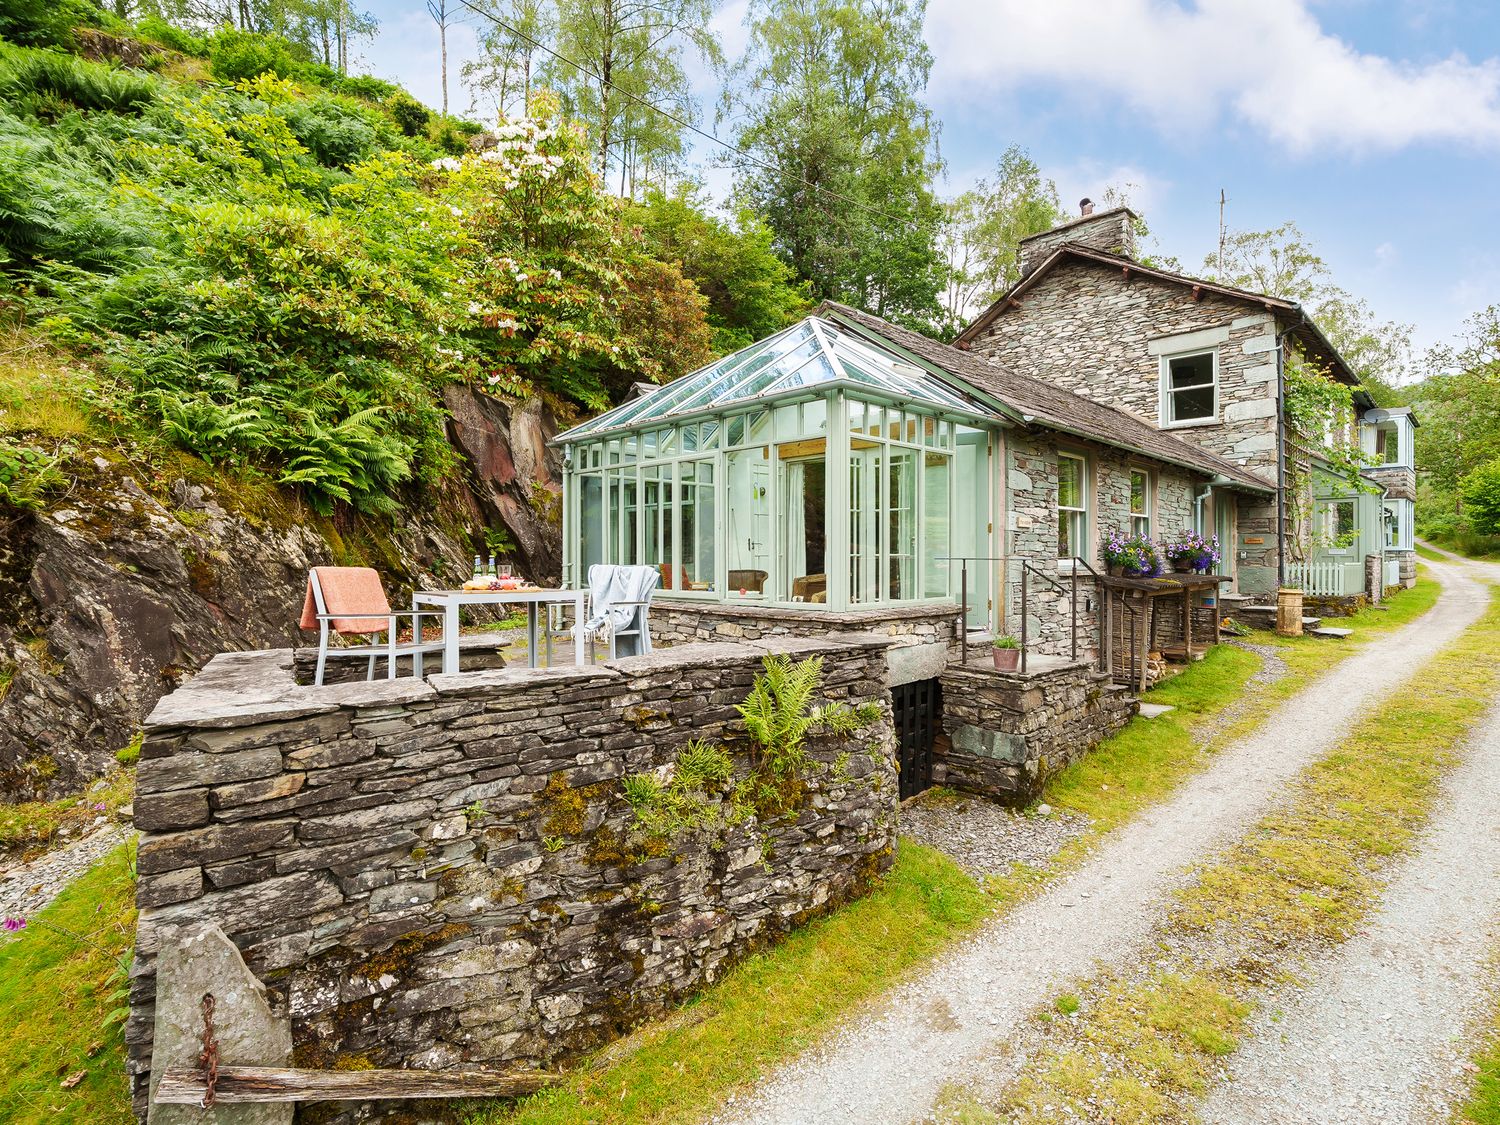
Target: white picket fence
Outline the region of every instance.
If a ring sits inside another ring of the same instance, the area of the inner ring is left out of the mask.
[[[1357,595],[1363,592],[1363,580],[1360,564],[1325,560],[1307,562],[1292,562],[1287,565],[1287,579],[1289,587],[1301,589],[1307,595],[1326,597],[1341,597]]]

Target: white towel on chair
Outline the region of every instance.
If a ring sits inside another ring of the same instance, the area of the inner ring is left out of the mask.
[[[589,568],[591,615],[581,626],[585,639],[596,639],[607,642],[617,630],[627,628],[641,606],[620,603],[644,602],[660,577],[655,567],[597,564]]]

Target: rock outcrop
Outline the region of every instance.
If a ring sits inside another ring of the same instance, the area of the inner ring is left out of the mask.
[[[0,512],[0,802],[73,792],[112,763],[117,750],[128,745],[159,698],[221,651],[302,644],[296,625],[310,565],[361,562],[381,569],[394,604],[416,583],[449,586],[468,571],[478,537],[509,539],[521,571],[536,578],[556,577],[560,564],[558,464],[546,444],[556,426],[540,406],[512,412],[488,397],[464,391],[452,394],[455,443],[470,464],[436,496],[426,495],[389,521],[316,518],[288,494],[273,514],[239,502],[234,490],[155,477],[151,468],[95,455],[77,460],[70,489],[42,513]]]

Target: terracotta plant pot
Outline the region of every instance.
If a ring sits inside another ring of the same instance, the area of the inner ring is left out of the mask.
[[[1107,569],[1110,576],[1115,577],[1120,577],[1124,576],[1125,567],[1121,564],[1109,564]]]
[[[1018,648],[1003,649],[999,648],[991,648],[995,669],[1001,671],[1015,671],[1018,667],[1020,652]]]

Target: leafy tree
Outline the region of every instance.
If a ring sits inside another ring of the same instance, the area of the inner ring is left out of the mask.
[[[1301,303],[1344,358],[1350,369],[1378,395],[1390,396],[1387,389],[1404,380],[1411,363],[1411,325],[1378,321],[1367,303],[1331,283],[1331,271],[1295,223],[1288,222],[1270,230],[1229,232],[1225,240],[1223,271],[1219,273],[1217,253],[1204,260],[1205,276],[1242,288]]]
[[[494,17],[480,20],[479,57],[464,63],[461,72],[463,81],[475,94],[491,99],[500,117],[526,116],[533,83],[533,72],[539,44],[552,42],[556,31],[556,14],[551,0],[482,0],[482,9]]]
[[[1461,494],[1471,526],[1478,533],[1488,535],[1500,535],[1500,459],[1492,460],[1469,472],[1462,478]]]
[[[674,266],[655,271],[642,265],[624,245],[616,206],[599,190],[582,126],[558,119],[556,101],[538,96],[532,100],[538,116],[500,126],[498,147],[480,156],[442,162],[449,169],[439,197],[461,213],[464,230],[476,245],[464,278],[470,320],[464,331],[464,358],[486,385],[514,395],[538,384],[600,410],[633,379],[667,380],[706,360],[709,338],[698,297]],[[653,322],[694,320],[682,303],[697,309],[698,330],[671,342],[652,338]],[[662,305],[640,322],[620,315],[626,305],[639,314],[647,305],[640,290],[653,286]]]
[[[1013,145],[1001,156],[994,173],[946,204],[941,246],[949,267],[943,300],[944,334],[954,335],[970,317],[1019,280],[1018,243],[1027,236],[1050,229],[1064,219],[1054,182],[1043,177],[1035,162],[1022,147]]]
[[[671,195],[651,189],[642,203],[627,207],[624,218],[638,230],[644,249],[654,258],[675,263],[707,299],[707,317],[713,332],[713,351],[728,354],[784,327],[807,307],[804,288],[794,283],[791,270],[776,256],[770,230],[751,213],[742,213],[734,224],[710,214],[702,198],[695,190],[684,185]]]
[[[809,285],[813,299],[834,298],[921,328],[937,321],[944,268],[937,238],[943,212],[931,189],[938,166],[935,122],[922,99],[932,59],[921,33],[926,0],[752,0],[748,49],[736,68],[737,85],[727,98],[725,111],[738,119],[737,142],[750,156],[737,162],[738,190],[744,202],[768,221],[779,253]]]
[[[630,193],[637,179],[675,164],[684,151],[681,127],[639,103],[643,102],[665,109],[684,121],[698,116],[683,61],[689,51],[714,67],[722,62],[721,50],[711,28],[715,0],[555,0],[556,52],[585,68],[580,70],[548,55],[541,65],[541,76],[561,96],[564,112],[584,125],[597,150],[597,167],[608,183],[618,171],[622,196]]]
[[[1466,512],[1461,483],[1465,477],[1500,457],[1500,306],[1492,306],[1470,317],[1458,342],[1434,348],[1425,359],[1427,368],[1439,372],[1408,388],[1410,399],[1421,423],[1416,434],[1416,458],[1422,475],[1418,517],[1425,526],[1444,519],[1454,528],[1461,526]]]

